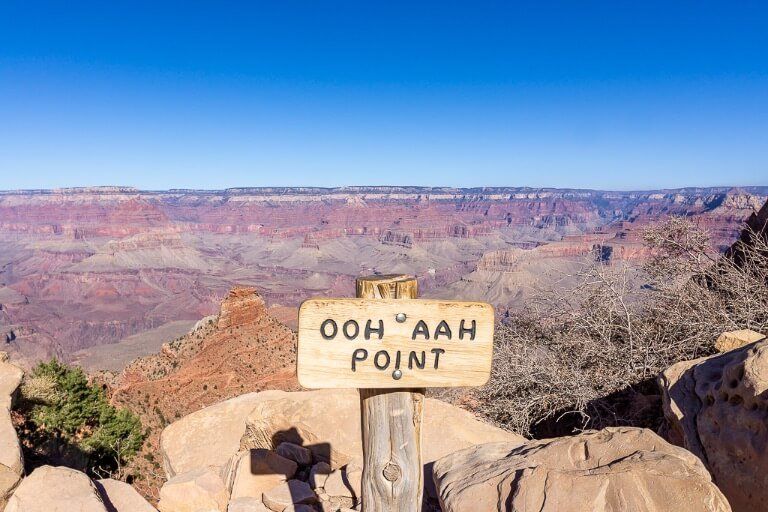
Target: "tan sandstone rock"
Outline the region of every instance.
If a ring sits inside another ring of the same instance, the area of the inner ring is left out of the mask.
[[[23,480],[11,497],[4,512],[108,512],[96,488],[90,479],[83,473],[69,468],[48,466],[42,466],[33,471],[31,475]]]
[[[112,479],[103,479],[95,482],[96,486],[99,491],[106,508],[108,512],[157,512],[132,486],[126,483]]]
[[[354,460],[362,460],[359,396],[357,390],[324,390],[297,392],[268,391],[243,395],[200,410],[173,423],[164,430],[161,437],[161,450],[166,471],[169,477],[195,469],[217,467],[225,482],[232,482],[237,472],[235,467],[241,450],[258,448],[273,449],[283,442],[290,442],[310,449],[315,461],[329,461],[334,468],[339,468]],[[425,482],[429,492],[431,485],[431,463],[448,453],[480,443],[498,441],[521,443],[526,439],[477,420],[473,415],[459,408],[438,400],[427,398],[424,406],[423,441],[423,458],[427,475]]]
[[[216,470],[212,468],[203,468],[175,476],[164,484],[160,491],[160,499],[158,507],[160,512],[226,512],[228,500],[228,493],[223,481]]]
[[[720,352],[726,352],[743,346],[765,338],[765,335],[749,329],[741,329],[743,330],[730,331],[722,333],[715,342],[715,348]]]
[[[281,396],[260,401],[246,420],[246,432],[242,443],[244,447],[271,448],[284,441],[292,442],[310,448],[316,461],[328,461],[336,469],[354,460],[362,461],[360,414],[359,395],[356,390],[334,390],[285,393]],[[447,454],[479,443],[499,441],[524,442],[524,438],[482,422],[466,411],[441,401],[428,398],[425,401],[423,431],[423,459],[425,463],[430,463]]]
[[[342,468],[335,470],[327,477],[323,487],[324,491],[328,496],[335,497],[344,497],[352,499],[355,502],[360,499],[361,494],[362,470],[360,466],[352,463]]]
[[[602,431],[555,439],[532,441],[522,445],[495,443],[476,446],[449,455],[434,464],[434,478],[443,512],[483,511],[548,512],[616,512],[620,511],[667,512],[730,512],[730,507],[699,460],[687,451],[669,444],[649,430],[630,428],[610,428]]]
[[[328,461],[334,469],[354,461],[362,461],[360,413],[359,394],[356,390],[332,389],[328,390],[286,393],[282,396],[260,401],[246,420],[246,432],[242,441],[242,447],[272,447],[284,441],[300,444],[310,449],[316,461]],[[470,413],[453,405],[428,397],[425,401],[422,431],[422,454],[425,467],[425,487],[428,494],[434,495],[431,474],[432,462],[452,452],[481,443],[503,441],[521,444],[526,439],[514,433],[505,431],[478,420]]]
[[[0,405],[0,507],[4,506],[11,493],[16,487],[22,478],[24,471],[23,457],[20,443],[15,429],[12,422],[9,409]]]
[[[297,469],[297,464],[293,461],[285,458],[274,452],[264,449],[253,449],[240,454],[237,462],[231,490],[231,498],[252,497],[261,500],[264,492],[275,487],[293,477]]]
[[[12,422],[10,410],[23,376],[23,370],[3,360],[0,364],[0,509],[6,504],[7,500],[20,481],[24,471],[23,455],[17,434]]]
[[[0,364],[0,406],[11,408],[17,395],[17,391],[23,378],[24,373],[21,369],[7,361],[2,361]]]
[[[272,512],[263,503],[260,498],[246,497],[242,498],[237,498],[230,500],[227,510],[227,512]]]
[[[670,440],[686,448],[699,457],[711,472],[714,481],[725,495],[736,512],[750,512],[764,509],[768,499],[768,426],[766,420],[768,407],[768,340],[762,340],[725,353],[676,364],[663,372],[659,379],[663,395],[664,414],[667,420]]]
[[[316,510],[313,506],[305,504],[299,504],[293,505],[285,508],[282,512],[316,512]]]
[[[282,397],[285,393],[281,391],[266,391],[258,393],[249,393],[218,403],[195,412],[171,424],[163,430],[160,442],[164,467],[168,478],[193,470],[212,466],[224,468],[237,453],[240,447],[240,440],[245,431],[245,419],[258,403],[266,399]]]
[[[275,512],[283,512],[294,505],[312,503],[317,501],[317,497],[308,484],[302,481],[293,479],[280,484],[264,492],[263,497],[263,503],[271,510]]]

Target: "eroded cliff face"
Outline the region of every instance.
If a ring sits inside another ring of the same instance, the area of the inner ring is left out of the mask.
[[[642,261],[645,256],[639,235],[642,227],[667,215],[686,215],[713,232],[716,247],[725,248],[737,237],[741,223],[763,202],[768,190],[689,189],[651,192],[611,192],[546,189],[498,188],[461,189],[406,187],[295,188],[234,189],[222,191],[176,190],[150,193],[122,187],[0,192],[0,329],[20,333],[5,347],[15,360],[28,364],[54,354],[67,359],[100,345],[118,342],[138,333],[166,332],[170,322],[194,320],[214,313],[233,282],[257,282],[266,301],[290,310],[312,295],[352,295],[355,276],[377,272],[403,272],[418,275],[423,295],[486,299],[503,307],[513,307],[524,289],[553,269],[566,268],[570,261],[591,256],[597,250],[604,261]]]
[[[140,396],[146,403],[145,394],[156,397],[154,406],[159,407],[166,419],[185,414],[221,399],[247,392],[264,389],[268,382],[277,383],[280,389],[289,389],[296,386],[295,375],[295,336],[291,330],[273,318],[267,311],[264,300],[253,287],[238,286],[233,288],[222,302],[218,316],[205,319],[186,335],[164,345],[160,353],[137,359],[125,368],[115,389],[114,399],[119,402]]]
[[[188,334],[164,345],[159,353],[137,359],[126,367],[120,376],[112,377],[105,375],[100,376],[111,389],[113,403],[127,407],[140,416],[144,426],[149,428],[150,435],[142,454],[154,454],[148,458],[140,456],[134,459],[138,471],[145,475],[159,474],[155,456],[159,449],[159,433],[169,423],[192,412],[217,402],[246,393],[270,389],[293,390],[298,388],[295,372],[295,337],[292,331],[269,314],[264,301],[255,288],[238,286],[233,288],[222,302],[218,316],[210,316],[201,320]],[[138,486],[147,486],[146,490],[157,484],[151,477]]]

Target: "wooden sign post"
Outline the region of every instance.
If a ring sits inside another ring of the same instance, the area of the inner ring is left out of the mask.
[[[301,385],[308,388],[360,388],[363,445],[362,508],[364,512],[418,512],[422,509],[423,467],[421,455],[421,430],[425,387],[482,386],[490,375],[493,340],[494,312],[490,305],[482,303],[430,300],[401,300],[417,298],[417,280],[411,276],[392,275],[357,278],[357,299],[311,299],[302,304],[299,315],[298,378]]]

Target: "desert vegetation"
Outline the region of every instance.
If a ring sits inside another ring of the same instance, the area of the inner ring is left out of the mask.
[[[82,369],[66,365],[54,359],[38,364],[26,378],[22,385],[18,408],[19,420],[18,430],[24,450],[26,464],[33,467],[43,464],[64,465],[82,470],[93,476],[103,477],[108,476],[129,480],[131,476],[124,471],[125,465],[142,446],[144,435],[139,418],[126,409],[119,409],[109,404],[105,391],[100,387],[90,383]]]
[[[525,310],[507,317],[498,330],[491,381],[475,395],[478,411],[498,424],[522,434],[535,437],[559,435],[583,429],[622,425],[660,428],[663,419],[655,376],[673,363],[712,354],[717,336],[724,331],[746,328],[765,333],[768,327],[768,245],[764,238],[749,230],[724,257],[712,251],[708,233],[684,217],[674,217],[645,229],[643,239],[651,256],[640,270],[621,264],[607,265],[597,257],[585,262],[577,272],[562,278],[564,285],[541,291]]]

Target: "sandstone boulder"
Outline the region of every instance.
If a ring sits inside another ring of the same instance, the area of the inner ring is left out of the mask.
[[[649,430],[630,428],[610,428],[602,431],[555,439],[532,441],[525,444],[493,443],[476,446],[449,455],[434,463],[434,478],[443,512],[485,511],[546,512],[607,512],[630,511],[659,512],[727,512],[731,510],[726,500],[711,480],[703,464],[687,451],[669,444]]]
[[[297,464],[293,461],[285,458],[274,452],[264,449],[253,449],[240,454],[235,465],[235,470],[231,490],[231,499],[251,497],[261,500],[263,493],[275,487],[293,477],[297,469]]]
[[[265,302],[258,292],[256,288],[247,286],[235,286],[230,290],[226,299],[222,302],[218,319],[218,328],[222,330],[255,322],[261,316],[266,315],[266,309]]]
[[[248,394],[219,403],[191,414],[169,425],[163,432],[161,438],[161,451],[166,471],[169,477],[196,469],[212,467],[218,468],[224,480],[230,483],[236,474],[235,468],[241,449],[264,448],[271,450],[283,442],[293,443],[310,450],[315,461],[328,461],[335,468],[339,468],[354,460],[362,460],[359,396],[356,390],[324,390],[299,392],[268,391]],[[525,438],[479,421],[466,411],[441,401],[428,398],[425,402],[425,412],[423,428],[423,454],[427,469],[427,488],[431,487],[430,469],[432,462],[451,452],[480,443],[498,441],[522,443]]]
[[[765,335],[749,329],[741,329],[743,330],[730,331],[722,333],[715,342],[715,348],[720,352],[726,352],[743,346],[765,338]]]
[[[229,495],[222,479],[214,468],[202,468],[173,477],[163,485],[160,491],[160,499],[158,507],[160,512],[226,512]]]
[[[244,498],[237,498],[230,501],[226,512],[271,512],[269,508],[267,508],[259,498],[246,497]]]
[[[268,391],[243,395],[200,410],[173,423],[164,430],[161,437],[161,450],[166,471],[169,477],[203,468],[214,468],[233,491],[233,496],[242,497],[235,491],[234,482],[240,472],[238,467],[246,450],[259,448],[273,450],[286,441],[310,451],[314,462],[329,462],[334,470],[354,461],[362,461],[359,396],[357,390],[324,390],[298,392]],[[431,463],[448,453],[484,442],[503,441],[520,444],[526,439],[475,419],[473,415],[459,408],[438,400],[426,398],[422,432],[427,491],[431,491]]]
[[[15,429],[12,422],[10,411],[7,407],[0,405],[0,507],[4,506],[11,493],[16,487],[22,478],[24,471],[23,457],[20,443]]]
[[[283,512],[287,509],[295,505],[312,503],[318,501],[315,494],[307,483],[299,480],[294,479],[282,483],[264,492],[262,500],[265,505],[271,510],[275,512]]]
[[[285,441],[305,446],[311,450],[315,460],[329,462],[333,468],[339,468],[354,460],[362,460],[359,395],[356,390],[333,390],[285,393],[281,396],[259,401],[246,420],[246,430],[241,446],[249,448],[272,448]],[[466,411],[441,401],[428,398],[425,401],[423,431],[423,459],[425,463],[430,463],[447,454],[480,443],[502,441],[522,443],[524,438],[482,422]]]
[[[16,366],[4,360],[0,356],[0,406],[11,408],[15,399],[19,387],[23,378],[24,372]]]
[[[668,436],[671,441],[685,447],[700,458],[711,472],[714,481],[725,495],[736,512],[763,510],[768,499],[768,427],[765,422],[768,411],[768,341],[764,339],[722,354],[676,364],[663,372],[659,379],[662,390],[664,413],[668,423]]]
[[[335,470],[327,477],[324,483],[323,488],[324,493],[330,497],[349,498],[355,503],[360,500],[362,483],[362,470],[359,464],[349,464],[343,468]]]
[[[95,482],[96,486],[99,491],[106,508],[108,512],[157,512],[132,486],[124,482],[111,479],[103,479]]]
[[[10,410],[23,376],[23,371],[14,365],[7,362],[7,356],[4,352],[0,352],[0,508],[4,506],[8,498],[20,481],[24,471],[23,456],[17,434],[12,422]]]
[[[85,474],[75,470],[62,467],[42,466],[33,471],[31,475],[23,480],[9,500],[4,512],[108,512],[94,484]]]
[[[224,468],[239,450],[241,438],[245,431],[245,420],[257,404],[263,400],[282,397],[286,394],[281,391],[265,391],[258,393],[250,393],[218,403],[195,412],[176,421],[162,431],[160,443],[164,467],[168,478],[193,470],[212,466]]]

